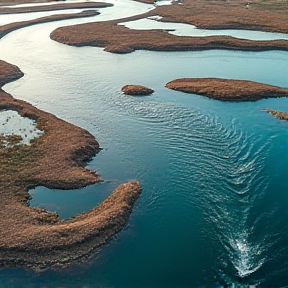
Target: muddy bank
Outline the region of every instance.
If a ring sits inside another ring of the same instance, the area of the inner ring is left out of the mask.
[[[211,98],[223,101],[255,101],[267,98],[288,97],[288,90],[279,87],[256,82],[244,80],[237,80],[214,78],[184,78],[180,79],[177,79],[167,83],[165,87],[175,90],[180,91],[187,93],[191,93],[205,96]]]
[[[140,85],[126,85],[122,87],[121,90],[125,95],[138,96],[143,96],[152,94],[155,91],[147,87]]]
[[[276,110],[270,109],[262,109],[262,111],[265,111],[281,120],[287,120],[288,122],[288,113],[286,112],[281,112]]]
[[[83,2],[81,3],[62,3],[51,5],[36,6],[30,7],[0,7],[0,14],[7,14],[26,13],[35,12],[52,11],[59,10],[76,9],[101,8],[110,7],[114,5],[109,3],[93,2]]]
[[[15,110],[23,117],[27,117],[36,121],[38,129],[44,131],[44,135],[36,139],[29,145],[15,145],[11,147],[0,147],[0,225],[0,267],[15,266],[29,267],[36,270],[52,267],[59,267],[66,266],[72,263],[84,261],[94,250],[108,241],[126,225],[135,202],[141,193],[141,188],[137,180],[121,184],[113,193],[95,208],[74,217],[68,222],[59,219],[57,215],[38,208],[31,208],[26,205],[29,198],[28,189],[41,185],[51,188],[60,189],[70,189],[77,188],[103,181],[95,172],[85,168],[86,163],[100,151],[99,144],[89,132],[81,128],[68,123],[50,114],[36,108],[24,101],[15,99],[0,88],[0,110]],[[24,75],[18,68],[0,60],[0,76],[1,86]]]

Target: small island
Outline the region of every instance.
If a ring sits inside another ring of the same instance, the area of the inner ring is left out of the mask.
[[[183,79],[178,79],[168,82],[165,86],[167,88],[187,93],[191,93],[205,96],[214,99],[224,101],[256,101],[262,99],[269,98],[288,97],[288,90],[279,87],[256,82],[244,80],[223,79],[219,78],[181,78]]]
[[[158,21],[192,24],[198,28],[209,29],[229,29],[252,30],[282,33],[288,33],[288,8],[287,1],[274,1],[270,0],[264,1],[253,1],[247,7],[247,2],[237,1],[217,1],[188,0],[184,1],[173,1],[173,5],[156,6],[156,8],[142,14],[115,20],[60,27],[55,30],[51,33],[50,38],[61,43],[74,46],[90,46],[103,47],[105,51],[113,53],[130,53],[136,50],[167,51],[195,51],[213,49],[221,49],[247,51],[251,51],[288,50],[288,40],[264,40],[266,41],[242,39],[226,36],[191,37],[185,36],[178,36],[170,34],[166,31],[160,29],[144,30],[134,30],[118,24],[124,22],[147,18],[153,16],[158,16],[163,17]],[[141,2],[154,4],[155,0],[137,0]]]
[[[51,213],[43,209],[28,207],[27,202],[30,197],[28,190],[37,186],[45,186],[52,189],[74,189],[83,187],[87,185],[103,181],[100,176],[85,167],[88,161],[101,150],[97,141],[89,132],[36,108],[24,101],[15,99],[1,88],[5,84],[24,76],[19,68],[0,60],[0,112],[17,113],[23,118],[33,120],[37,128],[41,133],[27,144],[21,144],[21,137],[13,134],[0,134],[0,222],[0,267],[23,267],[38,270],[50,268],[64,267],[73,263],[81,263],[98,248],[107,242],[126,225],[134,205],[141,193],[141,187],[138,181],[132,181],[119,185],[112,194],[96,207],[73,217],[68,221],[61,220],[56,213]]]
[[[122,92],[126,95],[139,96],[149,95],[153,93],[155,91],[151,89],[141,85],[126,85],[121,88]]]
[[[270,109],[262,109],[262,111],[265,111],[281,120],[287,120],[288,122],[288,113],[286,112],[281,112],[276,110]]]

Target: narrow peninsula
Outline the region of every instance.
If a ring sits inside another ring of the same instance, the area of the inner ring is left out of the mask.
[[[288,122],[288,113],[286,112],[281,112],[276,110],[270,109],[262,109],[262,111],[265,111],[281,120],[287,120]]]
[[[0,89],[0,111],[16,111],[22,117],[31,119],[35,121],[37,129],[42,130],[43,134],[26,145],[21,144],[13,138],[2,135],[5,139],[5,146],[0,140],[0,222],[1,226],[0,235],[0,267],[23,267],[38,270],[49,268],[64,267],[73,263],[81,263],[99,247],[107,242],[126,225],[135,203],[141,192],[140,182],[134,181],[121,184],[113,193],[95,208],[74,217],[69,221],[60,220],[57,214],[49,212],[43,209],[28,207],[27,202],[29,197],[28,189],[41,185],[54,189],[72,189],[103,181],[95,172],[85,168],[86,163],[100,151],[99,144],[89,132],[79,127],[75,126],[39,109],[24,101],[15,99],[9,94]],[[19,68],[0,60],[0,87],[23,76]]]

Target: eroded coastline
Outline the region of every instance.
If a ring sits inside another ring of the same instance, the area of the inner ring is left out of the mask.
[[[0,235],[1,241],[0,248],[0,266],[20,266],[29,267],[36,270],[52,267],[62,267],[78,261],[82,261],[100,246],[106,243],[118,232],[124,227],[128,220],[133,207],[141,192],[140,184],[136,181],[121,184],[112,194],[99,205],[93,209],[76,216],[67,222],[59,219],[57,215],[41,209],[28,207],[26,202],[29,198],[28,189],[39,185],[43,185],[50,188],[67,189],[79,188],[84,186],[102,181],[98,175],[85,167],[86,163],[100,151],[99,144],[88,131],[70,124],[34,107],[25,101],[17,100],[2,90],[0,90],[0,110],[15,110],[23,117],[27,117],[37,122],[37,127],[45,132],[43,136],[36,139],[29,145],[14,145],[0,148],[0,157],[1,165],[0,206],[1,228]],[[2,86],[23,76],[19,68],[0,60],[0,82]]]

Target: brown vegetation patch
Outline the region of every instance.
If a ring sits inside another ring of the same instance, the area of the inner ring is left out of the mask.
[[[0,26],[0,39],[9,33],[18,29],[33,25],[38,24],[55,21],[67,19],[79,18],[92,16],[99,15],[99,12],[93,11],[94,10],[85,11],[78,13],[65,14],[61,14],[44,17],[38,18],[33,20],[18,22],[11,23],[6,25]]]
[[[225,36],[193,37],[176,36],[161,30],[133,30],[121,25],[117,25],[116,21],[108,21],[106,22],[99,22],[76,25],[58,28],[50,34],[50,38],[61,43],[76,46],[91,46],[104,47],[105,51],[117,53],[128,53],[137,50],[172,51],[191,51],[196,50],[219,49],[254,51],[264,51],[277,49],[288,50],[288,41],[284,40],[264,41],[256,41],[241,39]]]
[[[160,20],[162,21],[188,23],[195,25],[199,28],[216,29],[245,29],[288,33],[288,2],[285,0],[256,0],[250,1],[228,0],[183,0],[181,5],[177,4],[177,2],[173,5],[159,6],[153,11],[164,18]]]
[[[266,98],[284,97],[288,97],[288,90],[279,87],[256,82],[244,80],[218,79],[220,78],[183,78],[181,79],[177,79],[167,83],[165,86],[171,89],[184,92],[202,95],[211,98],[223,101],[255,101]]]
[[[265,111],[281,120],[288,120],[288,113],[286,112],[281,112],[276,110],[270,109],[262,109],[262,111]]]
[[[101,245],[108,241],[126,225],[135,202],[139,197],[141,190],[140,184],[136,181],[121,184],[110,196],[94,209],[83,213],[66,222],[58,218],[57,214],[48,212],[43,209],[27,207],[27,202],[29,198],[28,189],[36,186],[43,185],[49,188],[66,189],[80,188],[103,180],[94,172],[84,167],[86,163],[100,150],[98,142],[88,131],[70,124],[34,107],[25,101],[15,99],[0,88],[0,109],[15,110],[23,117],[27,117],[36,121],[38,129],[44,130],[44,135],[36,139],[29,145],[17,145],[6,147],[0,145],[0,249],[0,266],[21,266],[42,269],[49,267],[59,267],[68,265],[75,261],[81,261]],[[1,86],[7,82],[23,75],[18,68],[0,60],[0,72]]]
[[[23,73],[17,66],[8,63],[4,61],[0,60],[0,88],[5,84],[11,82],[20,78],[25,75]]]
[[[153,93],[155,91],[151,89],[141,85],[126,85],[121,88],[122,92],[126,95],[138,96],[139,95],[149,95]]]
[[[109,3],[95,2],[83,2],[81,3],[64,3],[49,5],[38,6],[24,7],[0,7],[0,14],[26,13],[33,12],[52,11],[58,10],[75,9],[98,8],[101,8],[110,7],[114,5]]]
[[[0,6],[13,5],[32,3],[43,3],[57,1],[61,2],[64,0],[1,0],[0,5]]]

